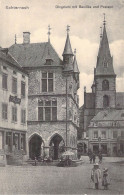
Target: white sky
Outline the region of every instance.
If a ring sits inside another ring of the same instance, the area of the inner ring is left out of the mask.
[[[8,47],[14,43],[14,39],[15,33],[17,36],[17,43],[22,43],[22,33],[25,31],[31,31],[31,42],[47,42],[47,28],[50,23],[52,30],[51,38],[51,42],[53,46],[61,58],[64,47],[66,36],[66,26],[69,25],[71,26],[70,33],[70,37],[72,49],[77,49],[77,61],[79,66],[80,74],[80,87],[79,91],[80,101],[80,107],[83,103],[83,89],[85,85],[90,92],[91,85],[93,80],[93,71],[96,64],[97,55],[99,46],[99,41],[100,27],[103,21],[103,13],[106,13],[107,27],[107,33],[110,45],[111,53],[113,57],[115,73],[117,74],[117,91],[121,91],[124,92],[124,78],[123,80],[124,72],[124,0],[0,0],[0,45],[3,47]],[[74,6],[72,5],[92,6],[92,8],[75,8],[67,9],[55,8],[56,5],[63,6]],[[28,6],[30,9],[22,10],[10,9],[6,9],[6,6]],[[93,8],[94,5],[113,6],[113,8]]]

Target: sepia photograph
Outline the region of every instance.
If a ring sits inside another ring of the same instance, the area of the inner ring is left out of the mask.
[[[31,194],[54,194],[107,195],[124,195],[124,0],[33,0],[0,0],[0,111],[0,195],[22,194],[26,195]]]

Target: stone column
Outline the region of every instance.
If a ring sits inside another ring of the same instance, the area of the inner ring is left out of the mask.
[[[6,147],[6,131],[4,131],[3,134],[3,148],[5,151]]]
[[[19,133],[19,145],[18,149],[21,150],[21,133]]]
[[[44,155],[48,157],[49,157],[49,146],[44,146]]]
[[[24,146],[24,150],[26,155],[23,156],[24,161],[25,160],[28,160],[29,158],[29,143],[28,136],[29,135],[25,134]]]
[[[11,144],[10,149],[12,153],[13,151],[13,132],[11,132]]]

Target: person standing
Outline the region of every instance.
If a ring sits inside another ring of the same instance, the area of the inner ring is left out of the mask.
[[[108,185],[110,185],[110,180],[108,172],[108,169],[106,168],[104,168],[103,172],[102,185],[103,187],[104,185],[104,189],[107,190],[108,190]]]
[[[99,164],[97,163],[95,163],[93,168],[91,172],[91,179],[92,181],[95,185],[95,189],[97,189],[98,190],[100,185],[101,179],[101,171],[99,167]]]

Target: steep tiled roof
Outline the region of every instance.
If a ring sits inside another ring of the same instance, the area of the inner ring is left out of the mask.
[[[99,113],[95,116],[94,117],[92,120],[93,121],[116,121],[123,120],[124,122],[124,109],[122,110],[105,110],[98,112]]]
[[[76,56],[75,54],[73,63],[74,73],[79,73],[78,64],[77,63]]]
[[[7,62],[12,64],[16,66],[17,67],[21,68],[21,66],[14,58],[8,51],[7,47],[6,49],[0,49],[0,58],[6,61]]]
[[[63,55],[69,54],[73,55],[73,54],[70,41],[69,34],[67,32],[67,36],[65,45],[63,53]]]
[[[17,68],[18,69],[22,72],[26,73],[27,75],[27,73],[22,67],[15,59],[8,51],[8,48],[5,49],[1,48],[0,49],[0,59],[4,60],[5,61],[10,65],[13,67]]]
[[[24,67],[38,67],[44,65],[46,63],[46,59],[48,59],[48,55],[53,61],[53,65],[55,66],[62,65],[62,62],[58,55],[52,46],[49,42],[43,42],[45,43],[40,43],[22,44],[15,44],[10,47],[9,50],[18,62]]]
[[[120,109],[124,108],[124,92],[117,92],[116,95],[116,108],[120,108]]]

